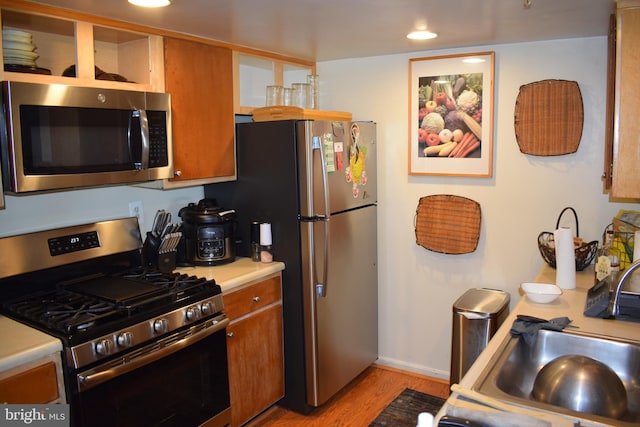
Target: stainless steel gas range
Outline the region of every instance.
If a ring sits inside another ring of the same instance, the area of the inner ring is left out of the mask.
[[[229,321],[224,313],[221,289],[213,280],[144,268],[141,256],[142,243],[136,218],[126,218],[0,238],[0,313],[57,337],[62,341],[67,399],[71,406],[71,425],[76,426],[227,426],[230,421],[226,342],[226,327]]]

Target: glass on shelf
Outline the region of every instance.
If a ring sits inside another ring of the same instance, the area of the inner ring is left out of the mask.
[[[307,83],[292,83],[293,95],[293,105],[301,108],[306,109],[310,108],[311,86]]]

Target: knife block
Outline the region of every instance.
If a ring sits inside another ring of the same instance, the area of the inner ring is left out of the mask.
[[[143,244],[142,255],[143,263],[145,267],[157,267],[157,261],[160,239],[152,234],[151,232],[146,232],[146,238]]]

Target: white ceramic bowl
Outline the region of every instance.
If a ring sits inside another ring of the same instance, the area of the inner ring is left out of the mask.
[[[558,286],[554,284],[540,283],[522,283],[521,287],[527,296],[532,302],[539,303],[549,303],[555,300],[562,294],[562,290]]]

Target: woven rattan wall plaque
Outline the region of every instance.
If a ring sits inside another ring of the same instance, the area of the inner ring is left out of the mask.
[[[581,139],[583,124],[583,105],[581,93],[577,82],[562,80],[545,80],[521,86],[516,102],[514,118],[516,137],[521,153],[542,156],[549,156],[569,154],[577,151]]]
[[[475,251],[479,239],[481,219],[481,209],[478,203],[468,198],[452,195],[432,195],[420,198],[416,212],[415,223],[416,243],[426,249],[436,252],[448,254],[463,254]]]

